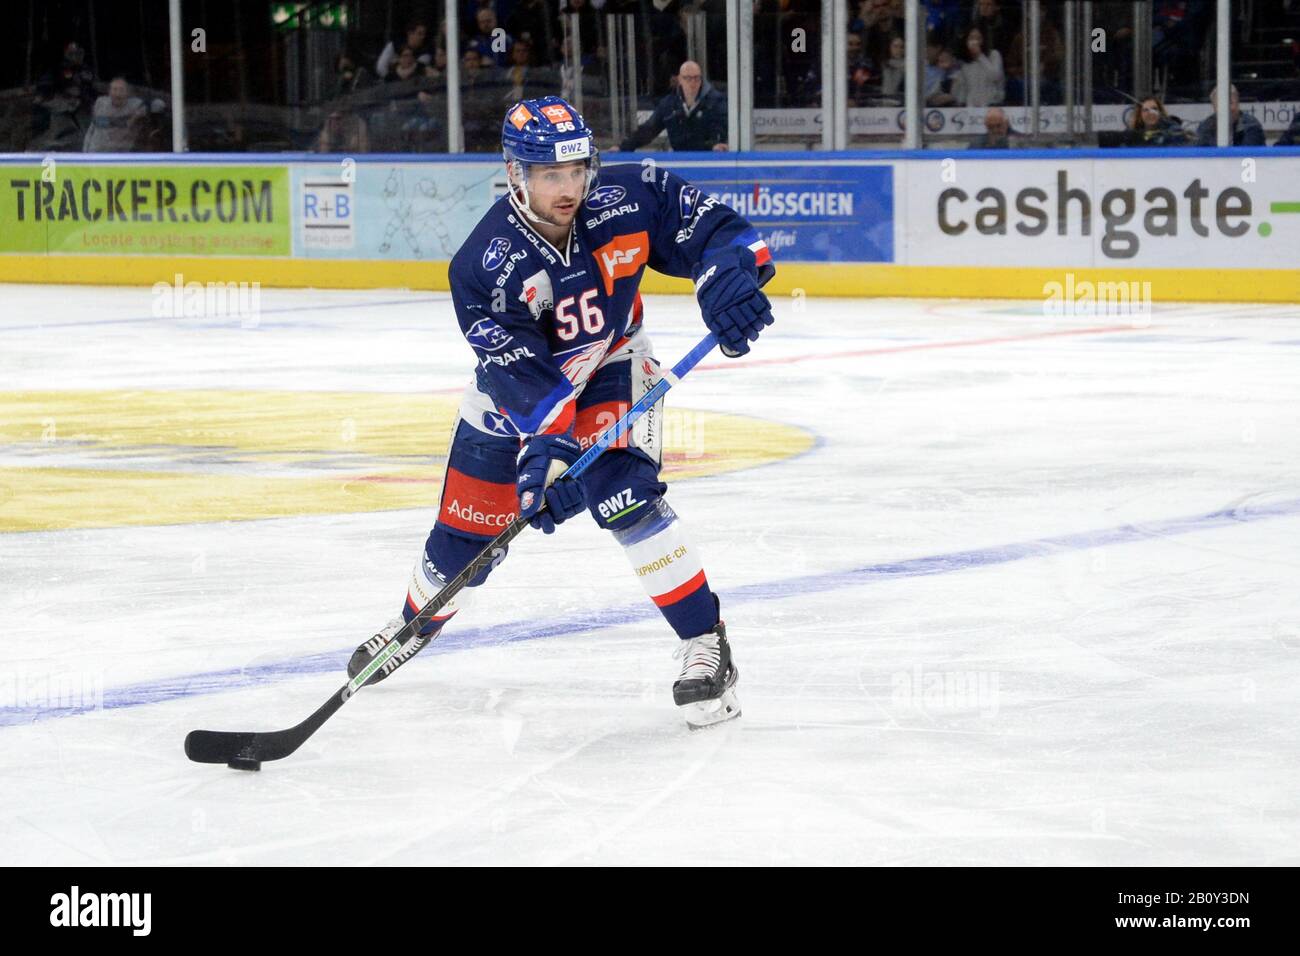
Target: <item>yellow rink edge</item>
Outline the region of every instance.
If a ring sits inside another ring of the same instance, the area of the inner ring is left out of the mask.
[[[1246,302],[1300,302],[1300,270],[1244,269],[1057,268],[989,266],[916,266],[846,263],[778,263],[778,273],[768,287],[769,294],[847,297],[999,298],[1044,299],[1048,283],[1066,283],[1069,274],[1077,290],[1083,283],[1150,283],[1151,301]],[[396,261],[251,257],[202,257],[0,254],[0,282],[149,286],[157,282],[174,283],[178,273],[184,282],[255,282],[267,287],[303,288],[448,290],[448,261]],[[645,293],[691,294],[691,282],[646,271],[641,288]]]

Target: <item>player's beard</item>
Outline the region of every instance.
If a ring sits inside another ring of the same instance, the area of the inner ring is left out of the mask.
[[[567,228],[573,225],[577,215],[578,209],[577,196],[572,197],[564,197],[562,201],[572,205],[571,211],[564,213],[559,212],[556,208],[560,201],[552,205],[546,214],[538,214],[541,218],[549,224],[561,228]]]

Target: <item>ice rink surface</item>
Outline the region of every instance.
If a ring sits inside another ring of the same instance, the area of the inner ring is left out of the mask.
[[[675,642],[613,542],[584,516],[549,537],[527,531],[471,607],[394,679],[360,694],[294,756],[251,774],[186,761],[181,742],[191,728],[270,730],[297,724],[338,687],[349,652],[394,614],[435,511],[450,411],[473,366],[443,293],[262,291],[258,318],[153,318],[150,290],[8,286],[0,316],[0,860],[32,864],[856,863],[869,864],[1300,864],[1300,308],[1288,306],[1157,305],[1149,318],[1044,318],[1039,303],[779,299],[775,324],[747,360],[710,359],[670,394],[669,500],[687,523],[722,603],[740,672],[741,719],[692,735],[671,703]],[[646,322],[661,361],[675,362],[704,332],[692,300],[649,296]]]

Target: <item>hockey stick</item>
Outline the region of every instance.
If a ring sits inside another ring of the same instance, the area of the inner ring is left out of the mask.
[[[259,769],[261,761],[282,759],[293,753],[357,692],[380,667],[401,650],[402,646],[423,628],[465,585],[485,568],[495,565],[505,558],[505,547],[529,524],[528,519],[516,518],[509,526],[488,543],[472,561],[440,590],[394,637],[379,655],[337,691],[308,718],[292,728],[271,732],[234,732],[193,730],[185,738],[185,754],[193,761],[205,763],[225,763],[236,769]],[[710,332],[670,370],[661,370],[659,381],[617,421],[612,425],[560,477],[578,477],[611,445],[624,435],[636,420],[655,404],[717,345],[717,338]]]

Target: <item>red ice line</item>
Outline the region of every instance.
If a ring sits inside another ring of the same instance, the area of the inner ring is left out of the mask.
[[[829,353],[817,353],[737,362],[732,361],[698,365],[699,370],[727,370],[765,365],[788,364],[805,361],[832,360],[862,356],[887,354],[932,349],[963,347],[1013,342],[1061,336],[1100,334],[1134,330],[1139,327],[1131,325],[1111,326],[1061,330],[977,339],[922,343]]]

